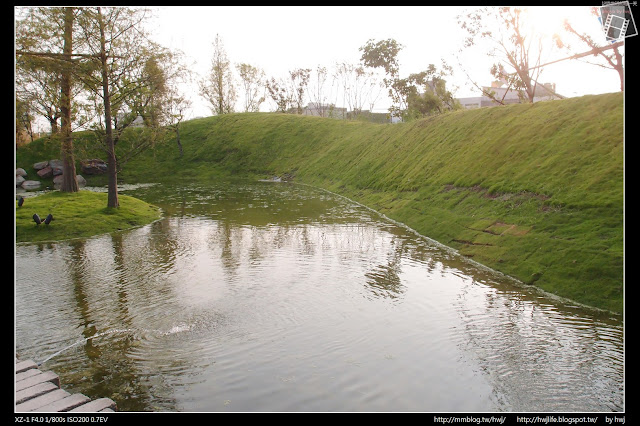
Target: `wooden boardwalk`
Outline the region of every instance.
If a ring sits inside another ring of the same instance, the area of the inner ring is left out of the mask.
[[[71,394],[60,388],[59,376],[49,371],[43,372],[38,369],[36,363],[30,360],[22,361],[16,357],[15,370],[15,412],[116,412],[116,403],[108,398],[101,398],[93,400],[81,394]]]

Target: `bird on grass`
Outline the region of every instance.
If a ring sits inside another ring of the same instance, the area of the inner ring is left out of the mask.
[[[33,217],[33,219],[36,224],[36,225],[40,225],[42,223],[46,224],[44,225],[49,225],[54,218],[53,218],[52,214],[50,214],[43,220],[42,221],[38,214],[34,214]]]
[[[18,200],[18,207],[21,207],[23,205],[24,201],[24,197],[20,196]]]

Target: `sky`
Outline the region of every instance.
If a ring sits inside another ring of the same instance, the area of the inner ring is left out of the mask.
[[[219,34],[228,58],[233,65],[247,63],[263,69],[267,77],[284,78],[293,69],[327,67],[330,71],[339,61],[358,65],[361,53],[359,49],[371,39],[378,41],[392,38],[404,47],[398,55],[401,78],[425,70],[432,63],[440,70],[442,59],[454,68],[454,75],[447,78],[447,87],[457,97],[480,96],[478,89],[469,83],[471,77],[479,85],[490,85],[492,77],[489,71],[492,62],[483,48],[462,49],[464,35],[457,22],[457,16],[469,11],[469,7],[453,6],[170,6],[165,7],[155,6],[149,24],[154,41],[170,49],[178,49],[185,54],[185,62],[198,78],[204,77],[210,68],[214,38]],[[581,60],[570,60],[546,67],[540,76],[539,83],[555,83],[558,94],[570,97],[619,91],[619,79],[615,71],[588,64]],[[568,18],[575,27],[585,29],[597,40],[605,44],[604,33],[596,17],[590,14],[590,6],[540,6],[531,8],[538,30],[548,35],[561,31],[562,20]],[[198,94],[196,84],[185,90],[193,105],[188,118],[212,115],[208,102]],[[373,111],[386,112],[390,104],[385,89],[380,96]],[[543,63],[567,56],[556,51],[543,58]],[[276,105],[268,102],[260,110],[273,111]],[[236,110],[242,109],[240,99]],[[576,53],[588,50],[581,47]],[[549,47],[553,44],[547,37]]]
[[[370,38],[377,41],[392,38],[404,47],[398,56],[401,77],[425,70],[431,63],[440,69],[442,59],[454,67],[454,76],[448,78],[448,89],[455,89],[455,97],[479,96],[478,89],[469,83],[469,76],[480,85],[490,85],[492,78],[489,72],[492,61],[482,49],[462,49],[464,35],[455,18],[470,8],[457,6],[185,6],[156,7],[151,22],[156,34],[154,39],[165,47],[178,49],[185,53],[191,69],[203,77],[210,68],[214,38],[219,34],[228,58],[232,64],[247,63],[262,68],[268,77],[285,77],[289,71],[298,68],[333,67],[337,62],[360,63],[360,49]],[[586,63],[582,60],[570,60],[546,67],[540,76],[540,83],[555,83],[558,94],[570,97],[619,91],[619,79],[615,71]],[[568,18],[576,28],[583,28],[604,43],[604,34],[596,16],[590,15],[590,6],[540,6],[531,8],[538,30],[548,35],[561,31],[563,19]],[[208,104],[193,88],[191,92],[194,117],[211,115]],[[389,104],[383,89],[382,98],[375,104],[375,110],[385,111]],[[547,54],[548,61],[568,56],[555,51]],[[273,104],[265,104],[262,109],[273,110]],[[576,53],[588,50],[581,47]]]

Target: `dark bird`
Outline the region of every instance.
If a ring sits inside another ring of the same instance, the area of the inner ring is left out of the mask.
[[[22,206],[24,202],[24,198],[21,196],[20,195],[18,202],[18,207],[21,207]]]
[[[49,214],[45,219],[44,221],[45,225],[47,225],[54,219],[52,215],[53,214]]]
[[[33,217],[34,222],[35,220],[36,225],[40,225],[42,222],[39,216],[37,215],[39,214],[34,214]]]

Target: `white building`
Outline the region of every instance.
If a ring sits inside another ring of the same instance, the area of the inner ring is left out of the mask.
[[[502,100],[502,104],[522,103],[517,91],[507,87],[503,81],[494,81],[491,86],[483,86],[483,93],[491,92],[495,93],[494,98]],[[483,96],[467,97],[457,99],[464,108],[469,109],[497,106],[501,104],[484,94]],[[556,87],[555,83],[545,83],[543,84],[537,84],[535,88],[534,102],[566,98],[556,93]]]

